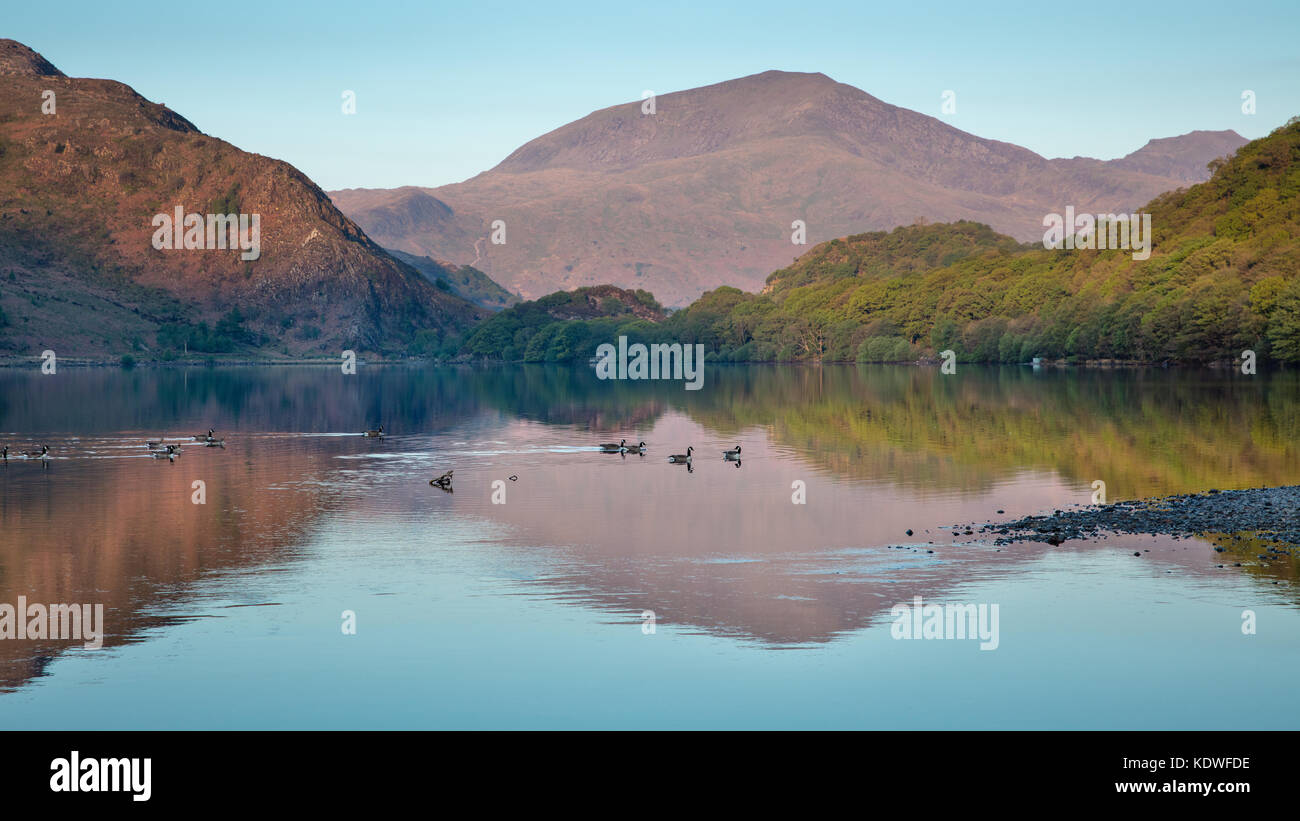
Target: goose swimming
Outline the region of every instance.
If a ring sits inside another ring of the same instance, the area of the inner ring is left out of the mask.
[[[643,441],[636,445],[630,445],[625,448],[628,453],[643,454],[646,452],[646,443]]]
[[[670,463],[681,464],[686,464],[690,463],[692,458],[693,446],[688,446],[686,454],[676,454],[668,456],[668,460]]]
[[[28,458],[48,458],[49,449],[47,445],[42,445],[40,451],[24,451],[23,455]]]
[[[741,452],[741,446],[737,445],[733,450],[729,450],[723,451],[723,458],[729,460],[739,459]]]
[[[209,429],[206,434],[196,435],[192,437],[195,440],[205,440],[213,438],[215,433],[215,429]]]
[[[602,452],[613,453],[620,453],[626,451],[626,439],[622,439],[619,444],[605,443],[599,446]]]
[[[369,438],[383,438],[385,435],[382,423],[377,429],[364,431],[362,436]]]
[[[439,487],[445,489],[450,489],[452,482],[453,471],[450,470],[440,476],[429,480],[430,485]]]

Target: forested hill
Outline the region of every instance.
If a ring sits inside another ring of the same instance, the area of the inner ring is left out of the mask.
[[[1210,181],[1161,195],[1142,210],[1151,214],[1155,241],[1150,259],[1138,260],[1125,250],[1051,250],[1021,245],[970,223],[908,227],[832,241],[812,249],[789,268],[772,274],[765,297],[739,297],[714,326],[732,329],[724,344],[734,351],[749,346],[750,358],[867,359],[909,358],[950,348],[966,360],[1016,362],[1033,357],[1203,362],[1237,359],[1245,348],[1282,361],[1300,361],[1300,120],[1295,119],[1267,137],[1248,144],[1226,161],[1213,163]],[[697,303],[701,313],[711,311],[709,299]]]

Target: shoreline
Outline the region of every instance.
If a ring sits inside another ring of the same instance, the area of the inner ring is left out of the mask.
[[[1055,547],[1072,540],[1095,540],[1107,534],[1172,536],[1176,538],[1203,538],[1213,542],[1218,553],[1232,552],[1237,557],[1236,548],[1259,547],[1253,558],[1269,563],[1300,560],[1300,485],[1232,490],[1213,489],[1199,493],[1126,501],[1025,517],[1007,522],[981,525],[978,532],[997,535],[996,545],[1035,541]]]
[[[278,367],[311,366],[340,366],[343,358],[225,358],[209,357],[166,360],[133,360],[130,365],[124,364],[121,357],[113,358],[78,356],[58,356],[58,367],[135,369],[144,368],[273,366]],[[1190,363],[1170,362],[1152,362],[1104,359],[1075,362],[1055,360],[1036,363],[962,362],[961,367],[1027,367],[1036,370],[1060,370],[1081,369],[1104,370],[1169,370],[1204,371],[1237,370],[1237,362]],[[413,364],[428,365],[533,365],[591,367],[579,359],[568,362],[531,362],[482,358],[454,358],[438,360],[413,356],[363,358],[358,356],[355,364],[376,365]],[[943,363],[938,359],[920,359],[902,362],[817,361],[757,362],[705,361],[710,367],[779,366],[807,367],[840,366],[897,366],[936,367]],[[40,368],[44,360],[40,356],[0,357],[0,369]],[[1260,372],[1285,371],[1285,365],[1270,362],[1259,365]]]

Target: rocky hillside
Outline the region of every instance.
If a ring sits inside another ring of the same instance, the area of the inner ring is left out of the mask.
[[[201,132],[185,118],[111,80],[68,78],[33,50],[12,40],[0,40],[0,353],[33,355],[48,347],[66,356],[102,356],[130,352],[142,358],[204,352],[337,356],[343,348],[374,352],[403,352],[419,332],[455,335],[487,312],[440,288],[378,246],[309,179],[287,163],[245,152]],[[179,208],[185,213],[260,215],[260,254],[253,260],[237,249],[155,249],[155,217]]]

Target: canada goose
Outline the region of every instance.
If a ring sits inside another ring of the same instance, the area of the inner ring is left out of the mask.
[[[605,443],[599,446],[602,452],[615,453],[623,452],[626,448],[626,439],[622,439],[619,444]]]
[[[637,445],[626,446],[626,450],[628,453],[643,454],[646,452],[646,443],[642,441]]]
[[[165,449],[153,450],[150,454],[155,458],[163,458],[174,459],[179,453],[179,448],[174,445],[167,445]]]
[[[2,451],[3,460],[7,462],[8,455],[9,451],[9,447],[6,445],[4,445]]]
[[[162,447],[164,441],[160,440],[151,440],[146,442],[148,449],[157,449]]]
[[[193,440],[205,440],[213,438],[215,433],[215,429],[209,429],[206,434],[202,434],[193,436]]]
[[[24,451],[23,455],[28,458],[48,458],[49,447],[43,444],[40,451]]]
[[[225,439],[208,439],[205,444],[206,447],[218,447],[225,448]]]
[[[364,431],[363,436],[370,438],[381,438],[385,436],[382,423],[377,429]]]
[[[724,459],[732,460],[739,458],[741,451],[741,446],[737,445],[735,449],[731,450],[727,450],[723,452]]]
[[[430,485],[441,487],[445,489],[450,487],[452,482],[453,471],[450,470],[439,477],[428,480]]]
[[[682,464],[691,462],[692,456],[693,446],[688,446],[686,454],[679,454],[671,455],[667,458],[670,463]]]

